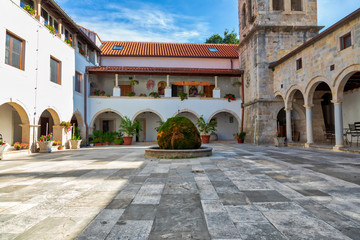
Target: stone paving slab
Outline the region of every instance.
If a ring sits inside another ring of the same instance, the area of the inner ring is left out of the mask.
[[[47,154],[38,154],[0,161],[0,239],[146,239],[156,240],[163,239],[314,239],[360,239],[360,156],[355,154],[329,152],[318,150],[232,144],[210,144],[214,149],[214,156],[196,159],[148,159],[143,157],[145,146],[93,148]]]

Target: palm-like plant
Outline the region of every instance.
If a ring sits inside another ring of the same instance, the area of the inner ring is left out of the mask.
[[[208,123],[204,120],[203,116],[201,116],[196,124],[200,132],[204,135],[208,135],[216,131],[216,126],[217,122],[213,120],[212,120]]]
[[[102,143],[103,141],[103,132],[100,130],[95,130],[89,137],[93,139],[92,142],[93,143]]]
[[[127,117],[125,116],[120,125],[119,130],[120,132],[124,133],[124,136],[129,137],[133,136],[134,134],[137,136],[139,136],[138,131],[142,131],[142,128],[139,121],[137,120],[133,122]]]

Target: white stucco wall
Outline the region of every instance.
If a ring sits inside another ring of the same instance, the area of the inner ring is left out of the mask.
[[[359,106],[360,100],[360,89],[355,89],[357,90],[346,92],[344,95],[344,100],[342,105],[343,107],[343,123],[344,128],[348,128],[350,126],[347,124],[352,124],[355,122],[360,122],[360,104]]]
[[[229,113],[218,113],[220,114],[216,114],[213,118],[216,120],[217,124],[216,130],[215,132],[218,136],[218,140],[234,140],[234,135],[239,132],[239,129],[240,125],[235,116]],[[232,122],[230,122],[230,118],[232,118]]]
[[[153,113],[145,112],[147,113],[142,113],[138,115],[135,119],[135,120],[139,120],[143,130],[139,134],[139,141],[142,142],[156,142],[157,135],[157,131],[154,128],[160,126],[159,121],[161,121],[160,117]]]
[[[227,69],[240,69],[239,59],[205,58],[190,58],[168,57],[101,57],[101,66],[127,66],[150,67],[166,67],[189,68],[204,68]]]
[[[15,109],[11,106],[7,104],[4,104],[0,106],[0,133],[5,141],[10,144],[12,144],[15,142],[21,142],[21,125],[20,127],[21,122],[20,118]]]

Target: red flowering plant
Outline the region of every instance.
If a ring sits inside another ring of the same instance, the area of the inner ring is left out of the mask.
[[[196,95],[199,95],[201,97],[205,97],[207,95],[203,92],[200,92]]]
[[[40,136],[39,141],[40,142],[48,142],[53,140],[53,133],[49,133],[51,134],[45,135]]]
[[[85,49],[84,51],[82,48],[79,48],[79,53],[84,56],[86,55]]]
[[[275,133],[276,137],[279,137],[277,138],[281,137],[281,134],[279,132],[277,132]]]
[[[0,146],[5,145],[6,145],[6,142],[2,140],[0,140]]]
[[[92,93],[92,95],[99,96],[104,96],[105,95],[105,91],[99,90],[100,89],[95,89]]]
[[[56,36],[56,31],[54,27],[55,26],[48,25],[50,24],[45,23],[44,25],[48,28],[51,33]]]
[[[227,94],[223,97],[225,98],[229,101],[227,102],[235,101],[236,100],[235,95],[231,94]]]
[[[68,38],[67,38],[63,41],[66,43],[70,46],[72,46],[72,38],[70,37]]]
[[[156,98],[160,98],[160,96],[158,92],[152,92],[148,95],[153,97]]]
[[[63,126],[64,126],[65,130],[67,133],[71,131],[72,127],[70,122],[68,122],[62,121],[60,125]]]

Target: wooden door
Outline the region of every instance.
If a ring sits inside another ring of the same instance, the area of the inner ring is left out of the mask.
[[[39,134],[44,135],[46,135],[46,129],[48,126],[48,134],[50,133],[50,129],[49,118],[47,117],[41,117],[40,120],[41,129],[41,133]]]
[[[119,85],[119,86],[121,90],[121,96],[128,96],[129,93],[132,92],[132,86],[130,85]]]
[[[209,86],[204,86],[204,92],[206,95],[206,97],[213,97],[213,90],[215,87],[215,85],[211,85]]]

